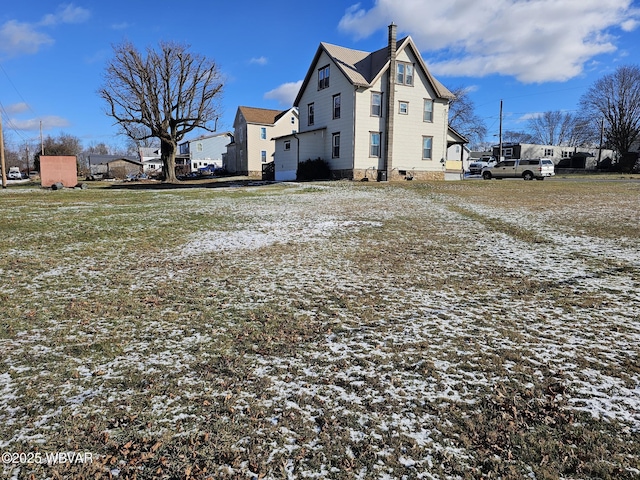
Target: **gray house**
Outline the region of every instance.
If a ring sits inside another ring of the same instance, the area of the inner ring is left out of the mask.
[[[184,143],[180,144],[180,153],[188,154],[190,161],[190,170],[195,173],[199,169],[210,165],[214,165],[219,168],[223,168],[223,155],[227,152],[227,147],[233,140],[233,135],[229,132],[223,132],[214,134],[204,135]]]

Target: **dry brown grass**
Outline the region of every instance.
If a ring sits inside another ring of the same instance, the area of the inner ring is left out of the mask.
[[[54,192],[26,189],[2,191],[0,322],[0,450],[10,452],[84,451],[93,453],[93,463],[81,465],[5,464],[2,475],[12,478],[435,478],[440,479],[475,478],[639,478],[640,376],[638,356],[640,304],[637,182],[482,182],[379,184],[331,183],[228,189],[129,190],[99,189]]]

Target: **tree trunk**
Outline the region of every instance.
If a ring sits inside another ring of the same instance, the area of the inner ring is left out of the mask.
[[[161,139],[161,157],[163,164],[163,177],[165,182],[170,183],[178,183],[175,171],[175,160],[177,145],[175,142]]]

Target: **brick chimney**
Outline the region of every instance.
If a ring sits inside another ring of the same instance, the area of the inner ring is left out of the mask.
[[[386,97],[386,112],[385,125],[384,170],[386,179],[390,181],[393,168],[393,148],[395,105],[395,84],[397,63],[396,59],[397,43],[397,26],[393,23],[389,25],[388,42],[388,49],[389,65],[387,87],[387,94],[382,98]]]

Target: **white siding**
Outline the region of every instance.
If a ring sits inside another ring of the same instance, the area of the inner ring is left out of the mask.
[[[275,181],[291,181],[296,179],[297,171],[297,144],[298,140],[294,137],[290,136],[283,139],[281,137],[275,141]],[[290,147],[289,150],[285,150],[285,142],[289,142]]]
[[[414,86],[396,85],[396,94],[395,117],[393,147],[393,169],[424,171],[442,171],[441,159],[446,159],[448,114],[448,102],[443,100],[435,100],[436,96],[420,68],[416,68],[414,72]],[[433,122],[427,122],[423,120],[424,99],[435,99],[433,109]],[[433,137],[431,160],[422,160],[423,136]],[[397,55],[399,61],[417,64],[417,59],[405,49]],[[408,114],[399,114],[398,106],[400,101],[408,103]]]
[[[322,130],[323,149],[318,148],[318,140],[305,135],[301,137],[300,161],[321,157],[327,160],[332,170],[353,170],[384,169],[385,135],[388,95],[387,88],[389,72],[385,72],[369,87],[355,87],[344,75],[325,51],[321,51],[317,61],[312,67],[310,77],[297,102],[300,113],[300,133]],[[446,159],[448,124],[448,100],[438,98],[420,66],[421,62],[410,46],[398,52],[398,61],[414,64],[414,76],[413,85],[395,85],[394,118],[392,168],[396,170],[407,170],[421,172],[442,172],[444,167],[440,160]],[[318,90],[318,70],[328,64],[331,69],[329,87]],[[381,116],[371,116],[371,92],[382,93]],[[337,132],[341,134],[340,159],[332,159],[332,135]],[[372,131],[380,134],[380,156],[371,156],[370,144]],[[430,123],[423,121],[424,99],[433,100],[433,118]],[[430,160],[423,160],[423,137],[432,137],[432,154]],[[341,93],[341,118],[334,119],[332,113],[334,95]],[[409,107],[406,116],[398,113],[400,101],[407,102]],[[308,121],[308,107],[312,102],[314,106],[314,122],[310,125]]]
[[[386,106],[387,94],[386,90],[387,80],[387,75],[385,74],[369,89],[360,88],[356,94],[357,104],[355,126],[356,130],[355,153],[355,158],[354,169],[367,169],[369,168],[382,169],[384,165],[384,137],[386,114]],[[371,132],[381,132],[381,144],[380,146],[381,154],[378,158],[370,156],[370,136]],[[372,92],[382,92],[382,115],[379,117],[371,115],[371,100]]]
[[[315,66],[314,73],[301,97],[299,105],[300,115],[300,131],[303,132],[323,127],[327,129],[323,139],[325,143],[322,152],[331,169],[336,170],[353,168],[353,160],[354,146],[353,135],[354,123],[353,119],[354,111],[354,88],[331,59],[323,52]],[[330,64],[330,79],[328,87],[318,91],[317,69]],[[332,159],[332,137],[333,133],[340,133],[340,158]],[[338,94],[341,98],[341,113],[339,119],[333,119],[333,97]],[[310,102],[314,104],[315,112],[313,125],[308,125],[308,106]],[[314,159],[318,157],[318,150],[303,155],[301,151],[301,161],[308,159]]]

